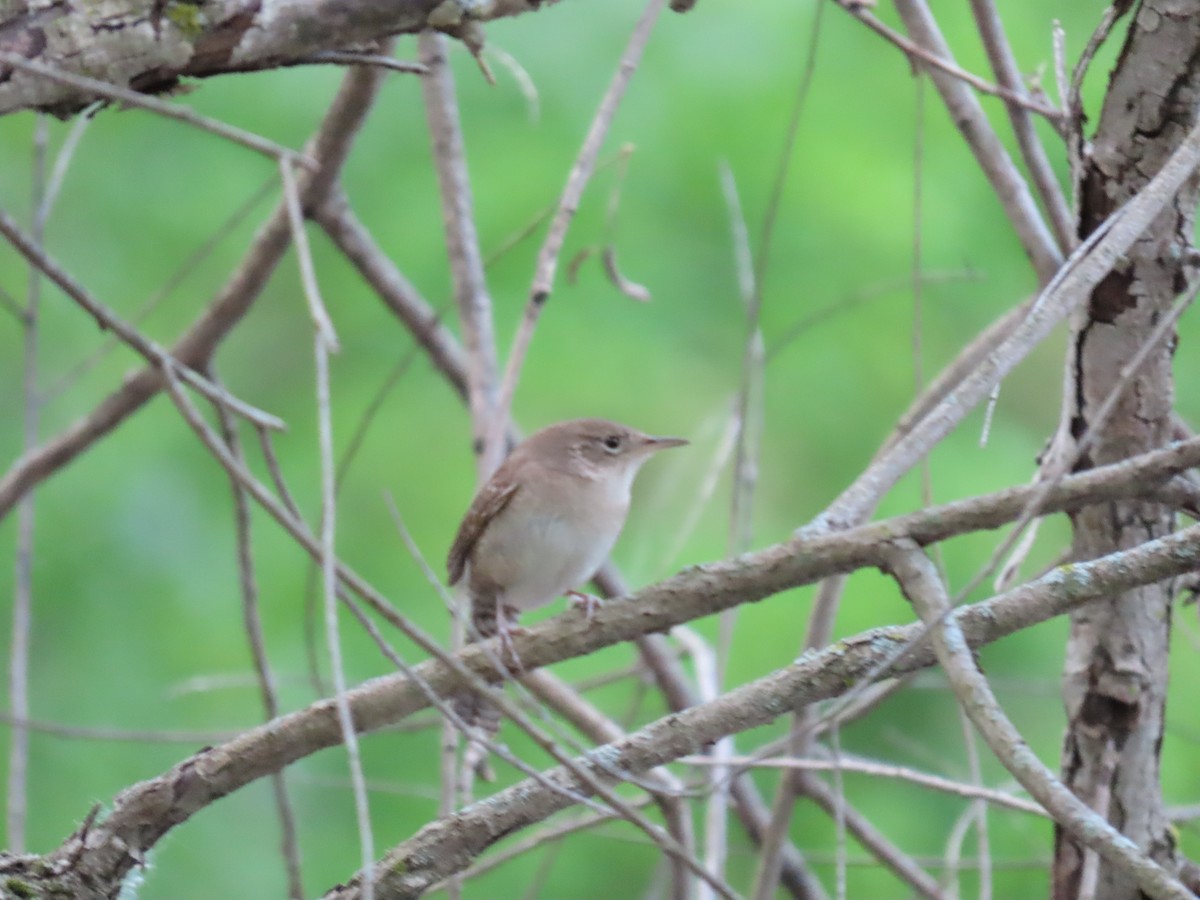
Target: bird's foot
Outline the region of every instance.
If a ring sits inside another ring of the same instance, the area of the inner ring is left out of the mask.
[[[513,642],[513,636],[526,635],[529,631],[516,623],[517,610],[506,607],[503,614],[497,619],[497,633],[500,640],[501,650],[501,663],[504,663],[505,653],[512,661],[511,669],[514,674],[519,674],[523,672],[524,668]]]
[[[570,601],[571,605],[582,610],[587,620],[590,621],[594,618],[596,612],[603,604],[602,599],[594,595],[577,591],[570,591],[566,593]]]

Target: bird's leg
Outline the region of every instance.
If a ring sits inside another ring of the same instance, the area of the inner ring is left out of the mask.
[[[496,631],[501,643],[501,663],[506,650],[511,659],[514,674],[523,672],[523,665],[517,653],[512,639],[514,635],[526,634],[527,630],[517,624],[518,610],[511,606],[504,605],[497,603]]]
[[[603,604],[602,599],[594,595],[578,591],[572,590],[565,595],[570,599],[571,605],[583,610],[586,618],[589,621],[593,618],[596,612]]]

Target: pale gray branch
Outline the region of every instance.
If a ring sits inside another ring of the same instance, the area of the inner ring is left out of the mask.
[[[736,560],[695,567],[629,597],[607,602],[589,621],[582,612],[560,616],[513,638],[514,650],[530,670],[648,634],[850,568],[879,563],[891,539],[944,532],[948,521],[962,526],[962,517],[939,507],[896,520],[806,542],[794,540]],[[567,785],[582,782],[587,795],[619,769],[636,774],[689,753],[727,734],[763,723],[810,702],[839,695],[900,647],[907,647],[925,627],[918,624],[878,630],[805,655],[794,665],[706,704],[675,714],[620,743],[597,751],[540,779],[534,791],[540,802],[516,804],[527,812],[539,809],[545,814],[575,802]],[[105,822],[94,826],[85,849],[70,841],[59,851],[99,879],[126,868],[167,831],[213,801],[341,739],[334,701],[325,700],[195,755],[163,775],[122,792]],[[1200,525],[1133,549],[1054,571],[1040,580],[958,613],[973,645],[985,643],[1103,595],[1181,574],[1200,565]],[[350,690],[345,695],[357,729],[368,732],[398,721],[430,704],[430,691],[445,697],[477,677],[497,679],[496,648],[475,644],[452,657],[427,661],[406,673],[382,677]],[[424,870],[423,877],[440,880],[471,860],[448,845],[437,870]],[[896,665],[894,675],[930,664],[933,655],[927,643],[912,648]],[[1129,475],[1129,463],[1066,479],[1053,497],[1096,479],[1097,473]],[[487,834],[507,833],[495,815],[504,803],[494,798],[486,802]],[[339,574],[356,593],[374,595],[371,587],[346,569]],[[396,876],[395,866],[384,865],[381,890]],[[445,658],[439,646],[430,651]]]
[[[105,80],[120,88],[151,93],[172,89],[181,78],[198,78],[306,63],[323,54],[372,45],[391,35],[440,28],[460,35],[478,29],[483,21],[530,12],[542,5],[538,0],[498,0],[486,4],[460,0],[440,4],[429,0],[281,0],[269,4],[253,0],[231,0],[178,9],[129,2],[105,3],[7,4],[0,13],[0,29],[6,46],[39,64],[71,74],[103,71]],[[64,83],[26,72],[12,72],[11,63],[0,67],[0,115],[23,109],[45,109],[62,115],[80,110],[95,98],[94,86]]]
[[[1034,753],[1004,713],[973,656],[972,644],[960,625],[960,617],[953,614],[949,596],[932,562],[915,545],[898,542],[891,552],[890,569],[925,623],[932,628],[933,648],[963,709],[1000,761],[1067,831],[1106,860],[1133,876],[1143,892],[1152,897],[1173,900],[1194,900],[1194,895],[1171,875],[1072,793]]]
[[[909,646],[926,626],[919,622],[909,626],[877,629],[805,655],[789,666],[725,694],[719,699],[661,719],[622,740],[596,750],[577,761],[599,779],[614,766],[636,774],[688,754],[726,735],[762,725],[796,708],[836,696],[868,673],[897,646]],[[959,609],[948,616],[972,649],[1064,612],[1132,582],[1158,581],[1194,567],[1200,560],[1200,525],[1131,550],[1059,570],[1043,579],[980,604]],[[539,821],[570,804],[563,791],[525,781],[428,826],[387,854],[378,866],[380,889],[392,898],[412,898],[467,865],[500,837]],[[590,644],[598,628],[615,625],[614,616],[636,620],[639,627],[673,618],[666,611],[705,602],[703,595],[719,594],[737,576],[711,577],[711,566],[684,573],[626,600],[609,602],[578,637]],[[554,622],[516,639],[516,648],[528,665],[525,651],[547,658],[553,643]],[[935,656],[927,642],[917,646],[895,667],[898,674],[933,664]],[[564,766],[545,773],[552,784],[586,793],[590,789]],[[355,879],[328,892],[325,900],[354,900],[360,896]],[[428,664],[430,683],[440,682],[435,664]]]

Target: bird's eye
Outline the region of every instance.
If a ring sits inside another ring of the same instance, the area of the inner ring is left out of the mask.
[[[608,451],[615,451],[620,448],[622,441],[620,435],[613,434],[604,438],[603,444]]]

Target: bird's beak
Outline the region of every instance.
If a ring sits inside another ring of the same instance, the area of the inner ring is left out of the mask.
[[[689,440],[673,437],[666,437],[646,436],[644,443],[646,449],[655,451],[689,444]]]

